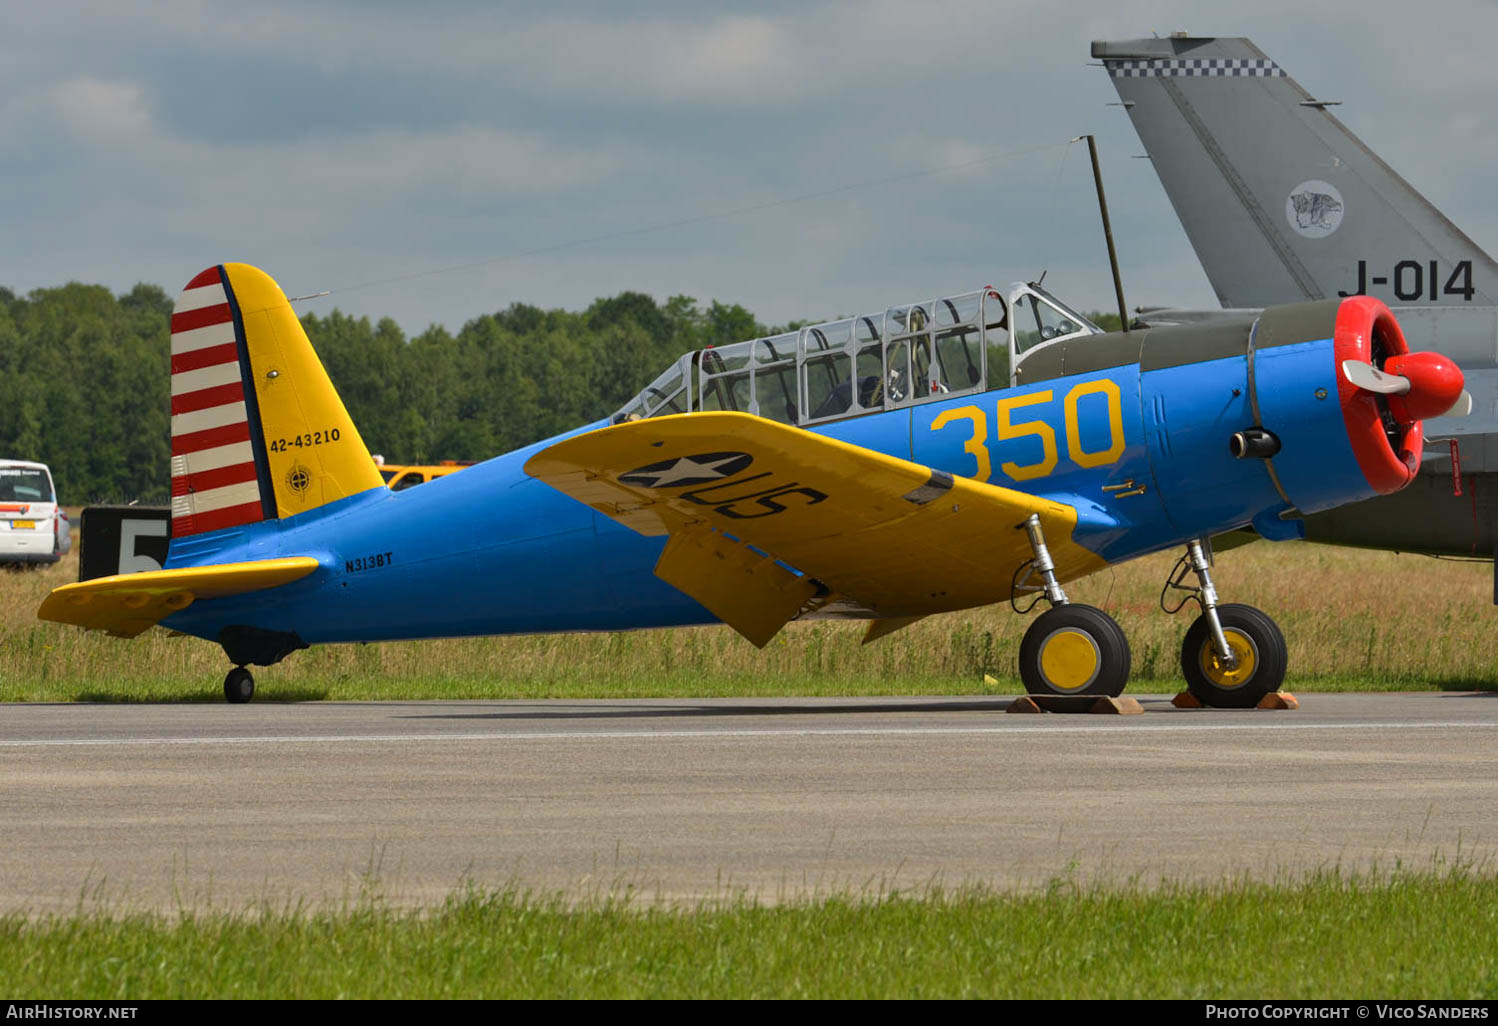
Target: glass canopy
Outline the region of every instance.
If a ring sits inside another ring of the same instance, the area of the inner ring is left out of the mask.
[[[1101,333],[1101,329],[1035,284],[1014,284],[1006,295],[991,287],[809,326],[792,332],[686,353],[613,417],[613,423],[678,413],[724,410],[745,412],[793,425],[808,425],[938,400],[942,398],[1012,386],[1014,370],[1026,356],[1054,341]]]

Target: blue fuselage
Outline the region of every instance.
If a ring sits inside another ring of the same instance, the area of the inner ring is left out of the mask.
[[[1257,354],[1259,418],[1250,407],[1247,359],[1242,355],[1142,370],[1138,362],[1001,390],[962,395],[816,426],[820,433],[943,471],[1054,498],[1079,509],[1075,539],[1112,563],[1256,521],[1268,525],[1288,507],[1282,491],[1305,513],[1371,495],[1357,468],[1338,407],[1330,339],[1281,346]],[[172,542],[169,567],[312,555],[322,564],[313,575],[271,591],[197,602],[163,624],[211,640],[227,624],[297,633],[308,644],[489,634],[627,629],[717,622],[702,606],[653,575],[665,538],[641,536],[524,473],[526,459],[558,439],[547,440],[400,493],[376,488],[300,516]],[[1228,437],[1261,421],[1277,433],[1285,447],[1275,460],[1279,489],[1262,461],[1230,456]],[[603,420],[568,434],[606,427]]]

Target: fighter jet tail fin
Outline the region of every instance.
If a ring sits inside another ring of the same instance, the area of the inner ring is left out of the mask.
[[[1492,305],[1498,302],[1498,264],[1369,149],[1327,109],[1333,102],[1315,98],[1246,38],[1177,37],[1092,43],[1092,56],[1102,60],[1221,303],[1228,307],[1260,307],[1287,302],[1368,293],[1392,305]]]

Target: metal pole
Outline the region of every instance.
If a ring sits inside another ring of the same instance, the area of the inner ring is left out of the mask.
[[[1094,135],[1089,134],[1083,137],[1087,140],[1105,235],[1121,321],[1122,331],[1129,332],[1129,320],[1121,280],[1101,174]]]

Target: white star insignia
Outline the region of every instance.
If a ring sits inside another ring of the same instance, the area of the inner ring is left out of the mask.
[[[670,467],[655,474],[647,487],[666,487],[680,482],[704,479],[716,479],[728,476],[720,469],[725,465],[739,460],[739,454],[730,454],[716,460],[701,462],[692,457],[678,458]],[[642,478],[646,475],[638,475]]]

